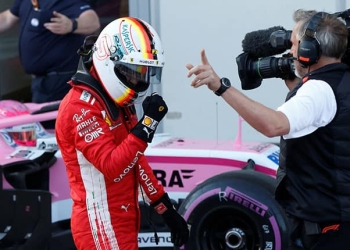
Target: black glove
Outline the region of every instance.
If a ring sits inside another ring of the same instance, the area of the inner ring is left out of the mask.
[[[171,202],[167,193],[165,193],[160,199],[152,204],[152,205],[157,212],[161,215],[164,221],[170,229],[171,233],[171,242],[175,244],[174,245],[179,247],[183,245],[188,241],[189,237],[189,230],[186,222],[182,216],[176,211],[172,203]]]
[[[156,129],[159,123],[164,117],[168,111],[168,107],[162,97],[156,93],[154,93],[150,96],[146,97],[142,104],[144,115],[131,131],[134,135],[145,141],[149,143],[152,142],[153,137]]]

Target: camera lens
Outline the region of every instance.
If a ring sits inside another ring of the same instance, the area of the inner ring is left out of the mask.
[[[292,57],[277,57],[253,58],[247,53],[241,53],[236,59],[238,67],[238,71],[241,82],[242,89],[245,90],[253,89],[258,87],[261,85],[262,79],[273,78],[291,79],[295,77],[294,72],[294,63]]]

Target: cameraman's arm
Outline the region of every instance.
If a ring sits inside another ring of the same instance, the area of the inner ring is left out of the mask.
[[[222,94],[223,99],[234,109],[235,109],[242,118],[255,129],[266,136],[269,137],[281,136],[289,133],[290,129],[290,125],[287,117],[284,113],[269,108],[249,98],[233,87],[230,87],[226,92]]]
[[[249,98],[233,87],[230,87],[221,95],[228,104],[239,113],[239,115],[255,129],[261,133],[268,137],[273,137],[288,134],[290,130],[290,125],[287,117],[281,112],[269,108]],[[194,66],[188,63],[186,66],[188,70],[188,77],[195,76],[191,84],[195,89],[203,85],[207,85],[210,90],[215,91],[219,89],[221,85],[219,76],[218,76],[209,63],[204,50],[202,50],[201,53],[202,65]]]

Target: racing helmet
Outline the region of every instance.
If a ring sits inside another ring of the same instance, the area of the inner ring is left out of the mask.
[[[0,130],[6,132],[17,145],[26,146],[36,146],[36,123],[30,123],[26,124],[8,127]],[[19,116],[21,115],[30,114],[29,108],[22,103],[18,101],[12,100],[0,100],[0,119],[4,119],[6,118]]]
[[[110,23],[103,29],[98,37],[92,50],[92,60],[97,76],[105,90],[118,106],[129,106],[143,101],[146,96],[150,84],[160,83],[164,64],[164,53],[160,39],[157,33],[151,25],[141,19],[130,17],[125,17],[116,19]]]

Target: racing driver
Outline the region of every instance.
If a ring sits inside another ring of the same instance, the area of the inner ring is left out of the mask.
[[[73,203],[71,226],[74,242],[79,250],[105,249],[128,250],[137,250],[140,215],[138,199],[140,194],[162,217],[171,232],[171,239],[175,246],[181,246],[187,242],[189,233],[186,221],[175,210],[167,194],[155,177],[144,155],[147,145],[151,143],[158,124],[169,110],[162,97],[156,93],[146,96],[151,83],[160,83],[164,61],[164,54],[159,36],[149,24],[137,18],[126,17],[114,20],[105,27],[98,37],[86,37],[84,44],[78,52],[81,56],[77,71],[70,82],[73,87],[61,102],[56,123],[56,136],[67,171]],[[133,104],[142,102],[143,116],[138,120]]]

